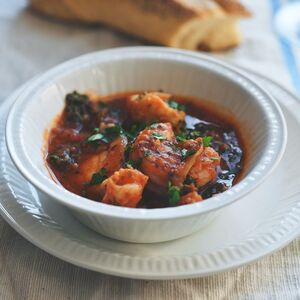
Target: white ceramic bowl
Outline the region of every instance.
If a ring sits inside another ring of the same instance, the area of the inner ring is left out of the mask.
[[[73,214],[86,225],[107,236],[121,240],[135,242],[156,242],[170,240],[191,234],[207,224],[223,207],[232,203],[250,192],[268,176],[281,158],[285,148],[287,138],[286,125],[281,110],[271,96],[258,85],[234,69],[218,61],[203,55],[195,55],[191,52],[154,47],[135,47],[107,50],[82,56],[62,64],[54,68],[28,83],[10,111],[6,128],[7,146],[13,161],[21,173],[36,187],[70,209]],[[130,90],[151,90],[162,89],[172,93],[206,99],[221,105],[231,111],[243,126],[248,141],[250,157],[242,180],[229,190],[203,202],[174,208],[154,209],[136,209],[113,206],[92,201],[71,193],[54,182],[51,178],[45,164],[42,151],[44,140],[44,130],[49,127],[53,119],[63,108],[65,94],[74,90],[82,92],[92,89],[103,95]]]

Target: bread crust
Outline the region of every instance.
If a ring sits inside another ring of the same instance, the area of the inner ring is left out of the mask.
[[[81,20],[74,14],[72,10],[69,9],[69,6],[64,3],[64,1],[58,0],[30,0],[30,4],[32,9],[37,12],[49,17],[54,18],[60,19],[66,21],[77,22]]]
[[[242,5],[239,1],[233,0],[215,0],[228,14],[243,17],[249,17],[252,15],[249,10],[247,10],[245,6]]]
[[[251,14],[238,0],[127,0],[54,0],[50,1],[44,0],[31,0],[33,7],[45,14],[71,21],[77,20],[87,23],[103,23],[112,26],[121,31],[141,37],[152,42],[168,46],[188,49],[193,50],[197,50],[200,46],[211,51],[218,51],[236,46],[240,41],[240,35],[237,29],[236,24],[237,19],[243,17],[247,17]],[[225,33],[225,38],[218,32],[218,27],[221,32]]]

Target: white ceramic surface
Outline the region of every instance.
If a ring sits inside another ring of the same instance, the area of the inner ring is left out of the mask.
[[[72,210],[73,214],[85,224],[104,235],[125,241],[140,242],[154,242],[170,240],[188,235],[207,225],[215,216],[216,211],[242,197],[251,191],[269,175],[282,156],[286,142],[286,127],[281,111],[270,95],[245,76],[225,65],[206,56],[194,56],[189,52],[153,47],[139,47],[108,50],[83,56],[56,67],[27,84],[20,94],[9,115],[6,131],[7,143],[12,159],[22,174],[36,187]],[[71,193],[55,183],[50,176],[44,162],[42,152],[44,129],[48,127],[52,120],[63,108],[65,93],[75,90],[82,92],[92,89],[101,94],[107,94],[131,90],[153,90],[162,89],[172,93],[203,98],[227,108],[243,123],[243,129],[246,133],[249,144],[250,159],[245,174],[245,178],[231,189],[204,202],[173,208],[149,210],[145,209],[132,209],[112,206],[91,201]]]
[[[5,102],[0,111],[0,213],[10,225],[28,240],[48,252],[66,261],[88,269],[115,275],[134,278],[155,279],[165,279],[186,278],[202,276],[231,269],[254,261],[282,247],[300,234],[300,155],[299,151],[300,143],[299,131],[300,121],[300,105],[295,97],[273,83],[260,77],[254,77],[258,82],[271,91],[281,104],[288,123],[289,139],[286,152],[278,167],[264,184],[244,199],[224,208],[222,215],[208,227],[188,237],[169,242],[153,244],[135,244],[116,241],[97,234],[81,224],[72,216],[66,208],[40,193],[21,176],[12,163],[8,154],[3,133],[5,116],[17,93]]]

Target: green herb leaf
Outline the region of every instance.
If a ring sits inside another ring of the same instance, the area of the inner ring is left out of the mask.
[[[203,139],[202,139],[204,147],[209,147],[213,139],[213,137],[211,136],[205,136],[207,137],[203,137]]]
[[[184,183],[188,185],[192,185],[191,184],[195,186],[197,186],[196,181],[192,176],[188,175],[187,176]]]
[[[132,153],[133,147],[131,144],[127,144],[126,149],[125,147],[125,151],[128,155],[131,151]]]
[[[118,125],[114,125],[116,126],[104,128],[106,129],[104,131],[105,135],[113,135],[118,136],[123,133],[122,127]]]
[[[132,126],[129,131],[128,131],[125,133],[127,137],[131,140],[134,140],[140,132],[146,128],[146,125],[142,123],[138,123],[133,125]]]
[[[107,172],[108,171],[104,168],[103,168],[98,172],[93,174],[91,180],[89,184],[91,186],[99,184],[103,182],[107,177],[105,176]]]
[[[219,161],[219,158],[217,157],[211,157],[210,160],[213,161]]]
[[[60,157],[58,155],[52,154],[54,155],[49,155],[48,158],[49,162],[55,164],[59,159],[60,161]]]
[[[160,125],[157,123],[153,123],[155,124],[152,124],[148,127],[152,129],[158,129],[156,128]]]
[[[65,99],[66,105],[65,111],[66,113],[66,117],[67,121],[73,123],[73,122],[77,123],[81,123],[84,117],[89,115],[89,99],[86,95],[80,94],[75,91],[72,93],[67,94]]]
[[[89,137],[88,138],[86,141],[88,143],[97,142],[101,141],[105,143],[109,143],[109,140],[101,133],[96,133],[98,134],[94,134]]]
[[[146,157],[151,155],[151,151],[147,150],[144,151],[144,156]]]
[[[184,111],[185,111],[185,105],[182,104],[177,102],[177,101],[171,99],[171,100],[168,101],[168,103],[169,107],[170,107],[177,110]]]
[[[99,142],[110,143],[123,133],[123,130],[121,126],[117,125],[114,126],[105,128],[103,132],[101,133],[100,134],[99,129],[95,128],[93,131],[93,133],[86,141],[86,143]]]
[[[180,132],[176,137],[177,141],[180,142],[186,141],[188,139],[186,133],[184,132]]]
[[[169,205],[171,206],[175,206],[179,204],[180,200],[180,188],[176,186],[173,186],[171,182],[168,182],[168,197]]]
[[[201,132],[194,130],[190,132],[190,137],[191,139],[195,139],[199,137],[201,137]]]
[[[93,130],[93,134],[99,133],[100,131],[100,129],[98,128],[94,128]]]
[[[135,169],[139,169],[141,165],[142,161],[141,157],[140,159],[139,159],[136,161],[135,161],[131,159],[128,160],[126,164],[128,165],[126,166],[130,166]]]
[[[197,152],[193,149],[188,150],[186,149],[182,149],[181,152],[182,160],[184,160],[188,157],[196,153]]]
[[[76,165],[77,160],[80,155],[80,150],[79,148],[75,146],[71,151],[70,147],[66,146],[63,146],[58,149],[56,149],[56,152],[48,155],[47,157],[47,161],[51,164],[57,168],[62,171],[66,171],[69,167],[75,167]]]
[[[161,134],[156,132],[152,132],[151,135],[157,139],[161,140],[165,140],[167,138],[165,136]]]

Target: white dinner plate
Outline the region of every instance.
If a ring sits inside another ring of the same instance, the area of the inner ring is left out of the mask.
[[[96,233],[84,226],[71,215],[67,209],[39,192],[20,175],[12,163],[7,152],[4,136],[5,119],[9,108],[16,98],[20,90],[16,91],[2,106],[0,114],[0,196],[0,206],[1,214],[10,225],[24,237],[40,248],[55,256],[72,264],[96,271],[124,277],[144,279],[169,279],[199,277],[235,268],[252,262],[281,248],[297,237],[300,232],[300,112],[300,105],[297,98],[279,86],[267,79],[257,75],[250,75],[271,92],[281,105],[287,121],[289,135],[287,149],[282,161],[266,182],[248,196],[225,208],[222,214],[206,228],[192,235],[175,241],[152,244],[133,244],[110,239]]]

